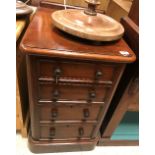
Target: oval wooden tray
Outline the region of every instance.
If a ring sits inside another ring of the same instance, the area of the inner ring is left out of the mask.
[[[83,10],[68,9],[66,10],[61,10],[53,12],[51,16],[52,18],[53,24],[58,28],[70,34],[83,38],[91,40],[102,41],[111,41],[116,40],[121,38],[124,32],[124,28],[123,27],[120,23],[108,16],[101,14],[98,13],[96,16],[92,16],[85,14]]]

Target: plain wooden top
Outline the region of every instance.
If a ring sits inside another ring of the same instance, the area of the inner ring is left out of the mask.
[[[129,63],[135,61],[136,57],[133,51],[131,50],[123,39],[118,40],[120,41],[110,42],[104,42],[100,43],[92,41],[88,41],[83,39],[72,36],[56,28],[52,23],[51,17],[51,13],[56,10],[46,8],[38,8],[38,9],[31,22],[22,40],[20,45],[20,49],[25,53],[27,54],[31,54],[44,55],[54,57],[68,58],[75,59],[81,59],[97,61],[99,60],[102,61],[114,62]],[[123,56],[120,51],[124,51],[128,52],[128,56]]]

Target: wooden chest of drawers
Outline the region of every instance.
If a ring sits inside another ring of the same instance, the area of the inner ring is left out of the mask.
[[[51,9],[39,8],[33,20],[29,26],[25,35],[21,43],[21,50],[26,54],[28,81],[30,108],[31,126],[31,131],[29,135],[29,146],[32,152],[49,152],[76,151],[89,150],[93,149],[97,142],[99,137],[99,129],[103,119],[124,69],[126,63],[135,61],[135,55],[129,48],[126,43],[122,40],[112,43],[102,43],[98,44],[75,38],[58,30],[52,25],[50,17],[53,10]],[[128,56],[121,55],[122,49],[128,52]]]

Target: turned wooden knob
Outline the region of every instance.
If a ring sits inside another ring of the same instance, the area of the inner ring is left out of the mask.
[[[52,109],[51,113],[52,111],[52,118],[54,118],[58,117],[58,110],[56,109]]]
[[[55,77],[59,77],[60,76],[62,72],[60,68],[56,68],[54,71],[54,75]]]
[[[53,98],[54,102],[56,99],[57,101],[60,96],[60,92],[58,90],[54,90],[53,94]]]
[[[89,116],[89,109],[84,109],[83,112],[85,118],[88,118]]]
[[[55,136],[55,128],[53,127],[51,128],[50,129],[50,134],[49,132],[50,136],[51,137]]]
[[[91,98],[89,99],[94,99],[96,97],[96,93],[94,92],[90,92],[89,97]]]
[[[79,135],[80,137],[84,135],[84,130],[81,126],[81,128],[79,128]]]
[[[102,72],[101,71],[97,71],[95,77],[97,78],[95,79],[99,79],[102,75]]]
[[[93,92],[90,92],[88,98],[87,102],[88,100],[88,102],[92,102],[93,98],[94,100],[96,96],[96,94],[93,90]]]
[[[56,68],[54,71],[54,75],[56,84],[57,84],[61,74],[62,74],[62,72],[60,68]]]

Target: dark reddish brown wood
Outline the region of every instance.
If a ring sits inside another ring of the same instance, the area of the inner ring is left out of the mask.
[[[31,131],[29,140],[30,148],[35,152],[55,152],[54,145],[60,145],[56,147],[61,151],[64,150],[70,151],[77,150],[88,150],[93,148],[98,138],[99,129],[113,96],[124,70],[126,63],[130,63],[135,60],[135,56],[132,51],[122,39],[116,42],[108,43],[95,43],[73,37],[58,30],[52,26],[50,15],[55,10],[43,8],[39,8],[31,23],[28,28],[26,33],[20,45],[21,50],[26,54],[27,62],[27,68],[29,91],[30,112],[31,122]],[[127,57],[118,52],[126,50],[130,53]],[[81,140],[85,138],[85,142]],[[72,106],[72,110],[70,111],[71,106]]]
[[[116,65],[111,63],[112,64],[107,63],[103,64],[99,63],[86,63],[82,62],[65,60],[66,61],[58,60],[56,62],[56,58],[55,60],[51,60],[47,58],[45,59],[41,58],[43,59],[38,60],[38,73],[40,78],[46,77],[55,78],[55,73],[58,68],[60,71],[59,80],[69,77],[71,79],[75,79],[88,80],[92,79],[100,81],[112,81],[112,77],[114,76],[115,72],[113,71],[117,70],[117,66]],[[99,77],[98,78],[96,74],[100,71],[102,75]],[[109,74],[106,74],[108,70]],[[80,69],[83,68],[82,70]],[[96,79],[97,78],[99,79]]]
[[[62,143],[62,140],[56,140],[51,143],[49,143],[49,140],[39,141],[41,142],[35,141],[31,136],[28,138],[29,142],[29,147],[32,152],[37,153],[41,153],[58,152],[68,152],[69,150],[72,151],[88,151],[93,150],[96,145],[98,141],[99,137],[98,137],[95,139],[84,140],[80,140],[80,142],[78,139],[78,143],[72,140],[63,141]]]
[[[93,131],[96,126],[96,124],[88,123],[75,123],[77,124],[72,123],[68,124],[62,123],[54,123],[52,124],[40,124],[40,138],[38,139],[44,139],[42,140],[48,139],[61,140],[73,140],[77,141],[83,139],[91,139]],[[51,133],[52,131],[50,130],[53,130],[53,133]]]
[[[35,105],[31,105],[33,110],[35,110],[36,111],[31,112],[36,114],[36,116],[33,116],[30,118],[34,120],[31,122],[38,122],[38,123],[31,125],[36,127],[32,129],[32,137],[39,139],[41,131],[43,129],[39,128],[40,127],[38,118],[40,118],[39,114],[40,112],[40,110],[38,106],[36,106],[38,102],[38,101],[42,100],[42,102],[45,101],[45,103],[48,101],[52,101],[52,92],[54,92],[46,87],[42,90],[38,82],[38,77],[40,77],[40,72],[37,72],[38,64],[38,60],[42,59],[42,57],[32,56],[28,56],[27,58],[28,68],[28,72],[30,69],[29,86],[30,84],[32,88],[30,89],[34,89],[33,92],[29,92],[34,94],[32,94],[32,99],[30,99],[34,101],[31,103]],[[92,134],[93,137],[96,137],[98,132],[99,127],[101,122],[101,118],[103,117],[103,114],[107,108],[110,101],[115,90],[122,73],[125,65],[115,64],[115,70],[113,70],[114,72],[112,75],[112,77],[108,75],[104,76],[106,77],[110,77],[113,82],[112,86],[107,88],[106,98],[104,96],[98,88],[98,85],[96,88],[98,93],[97,92],[96,96],[102,96],[105,100],[106,106],[105,104],[105,109],[103,108],[101,109],[100,107],[100,111],[98,114],[98,122],[97,126]],[[67,98],[62,98],[60,101],[64,99],[67,100],[75,100],[79,99],[79,102],[81,102],[80,98],[78,97],[84,97],[83,99],[87,105],[87,106],[90,104],[93,104],[97,106],[97,104],[93,102],[91,103],[88,100],[87,102],[87,98],[88,94],[86,93],[79,95],[80,92],[86,90],[81,85],[77,87],[77,85],[75,89],[76,92],[74,94],[74,89],[68,85],[67,87],[66,85],[67,90],[64,93],[66,97]],[[69,76],[65,76],[67,79],[71,77],[75,77],[72,75],[73,76],[67,75],[69,74],[63,74]],[[59,90],[63,93],[63,89],[65,88],[65,85],[62,85],[62,89]],[[74,112],[77,116],[79,112],[78,110],[76,114],[76,109]],[[99,98],[95,99],[99,102],[103,101],[101,100],[99,100]],[[94,88],[94,83],[91,83],[92,86],[90,87]],[[104,66],[104,63],[102,63],[98,66]],[[110,72],[108,73],[108,69],[105,74],[111,74]],[[54,82],[52,85],[52,82],[50,87],[53,86],[54,88]],[[82,62],[82,64],[84,63],[88,63],[89,66],[89,62]],[[75,84],[74,83],[70,83],[71,86]],[[72,95],[70,94],[70,90],[72,91]],[[50,115],[50,111],[48,111],[48,115]],[[44,57],[45,60],[49,58],[45,57]],[[58,84],[57,88],[61,87],[59,85]],[[50,66],[48,66],[44,68],[46,69]],[[79,77],[80,80],[81,76],[81,74]],[[63,59],[60,60],[63,62]],[[63,71],[63,67],[62,65],[62,69]],[[76,78],[78,79],[78,75]],[[39,92],[39,96],[38,94],[37,92]],[[94,79],[94,77],[91,78]],[[33,81],[33,82],[31,81],[32,79]],[[100,95],[98,95],[99,92]],[[87,121],[88,120],[84,121],[87,122]],[[82,70],[82,65],[81,68]],[[42,95],[45,94],[44,96]],[[39,97],[42,96],[41,98]],[[51,100],[50,98],[51,95]],[[98,107],[99,109],[99,104]],[[59,80],[58,83],[59,84]],[[31,98],[31,94],[30,95]]]
[[[103,105],[97,106],[99,105],[91,104],[82,104],[78,105],[73,103],[68,103],[70,104],[60,105],[52,105],[52,106],[44,104],[42,105],[40,105],[40,122],[49,122],[53,121],[58,122],[66,121],[70,120],[70,122],[77,121],[81,122],[90,121],[95,121],[95,122],[99,119],[98,116],[102,108],[104,108]],[[54,114],[56,115],[53,115]]]
[[[50,101],[55,99],[54,95],[51,95],[55,92],[53,91],[59,91],[60,93],[60,94],[57,98],[60,100],[73,100],[71,101],[78,100],[82,100],[86,101],[89,100],[101,102],[104,102],[106,99],[107,89],[108,91],[109,87],[105,88],[101,86],[100,87],[96,87],[96,90],[91,90],[94,88],[90,88],[93,86],[89,86],[89,87],[72,84],[73,85],[61,85],[56,88],[50,83],[51,84],[40,84],[39,87],[39,95],[38,95],[40,100]],[[90,93],[94,93],[95,95],[96,96],[91,98],[91,97],[92,94]],[[72,95],[70,95],[70,90],[72,90]]]
[[[52,25],[51,14],[51,13],[56,10],[44,8],[40,8],[39,11],[36,12],[35,17],[32,21],[27,30],[27,32],[22,41],[21,46],[22,51],[28,54],[41,54],[50,56],[54,57],[58,57],[74,59],[81,59],[96,60],[112,62],[121,62],[119,63],[132,62],[136,59],[135,55],[125,42],[123,39],[113,42],[103,42],[101,43],[84,40],[78,38],[65,33],[59,30]],[[129,53],[127,56],[123,56],[120,52],[121,51],[126,51]],[[44,35],[44,38],[40,37]],[[32,37],[27,37],[27,36],[31,36]]]

